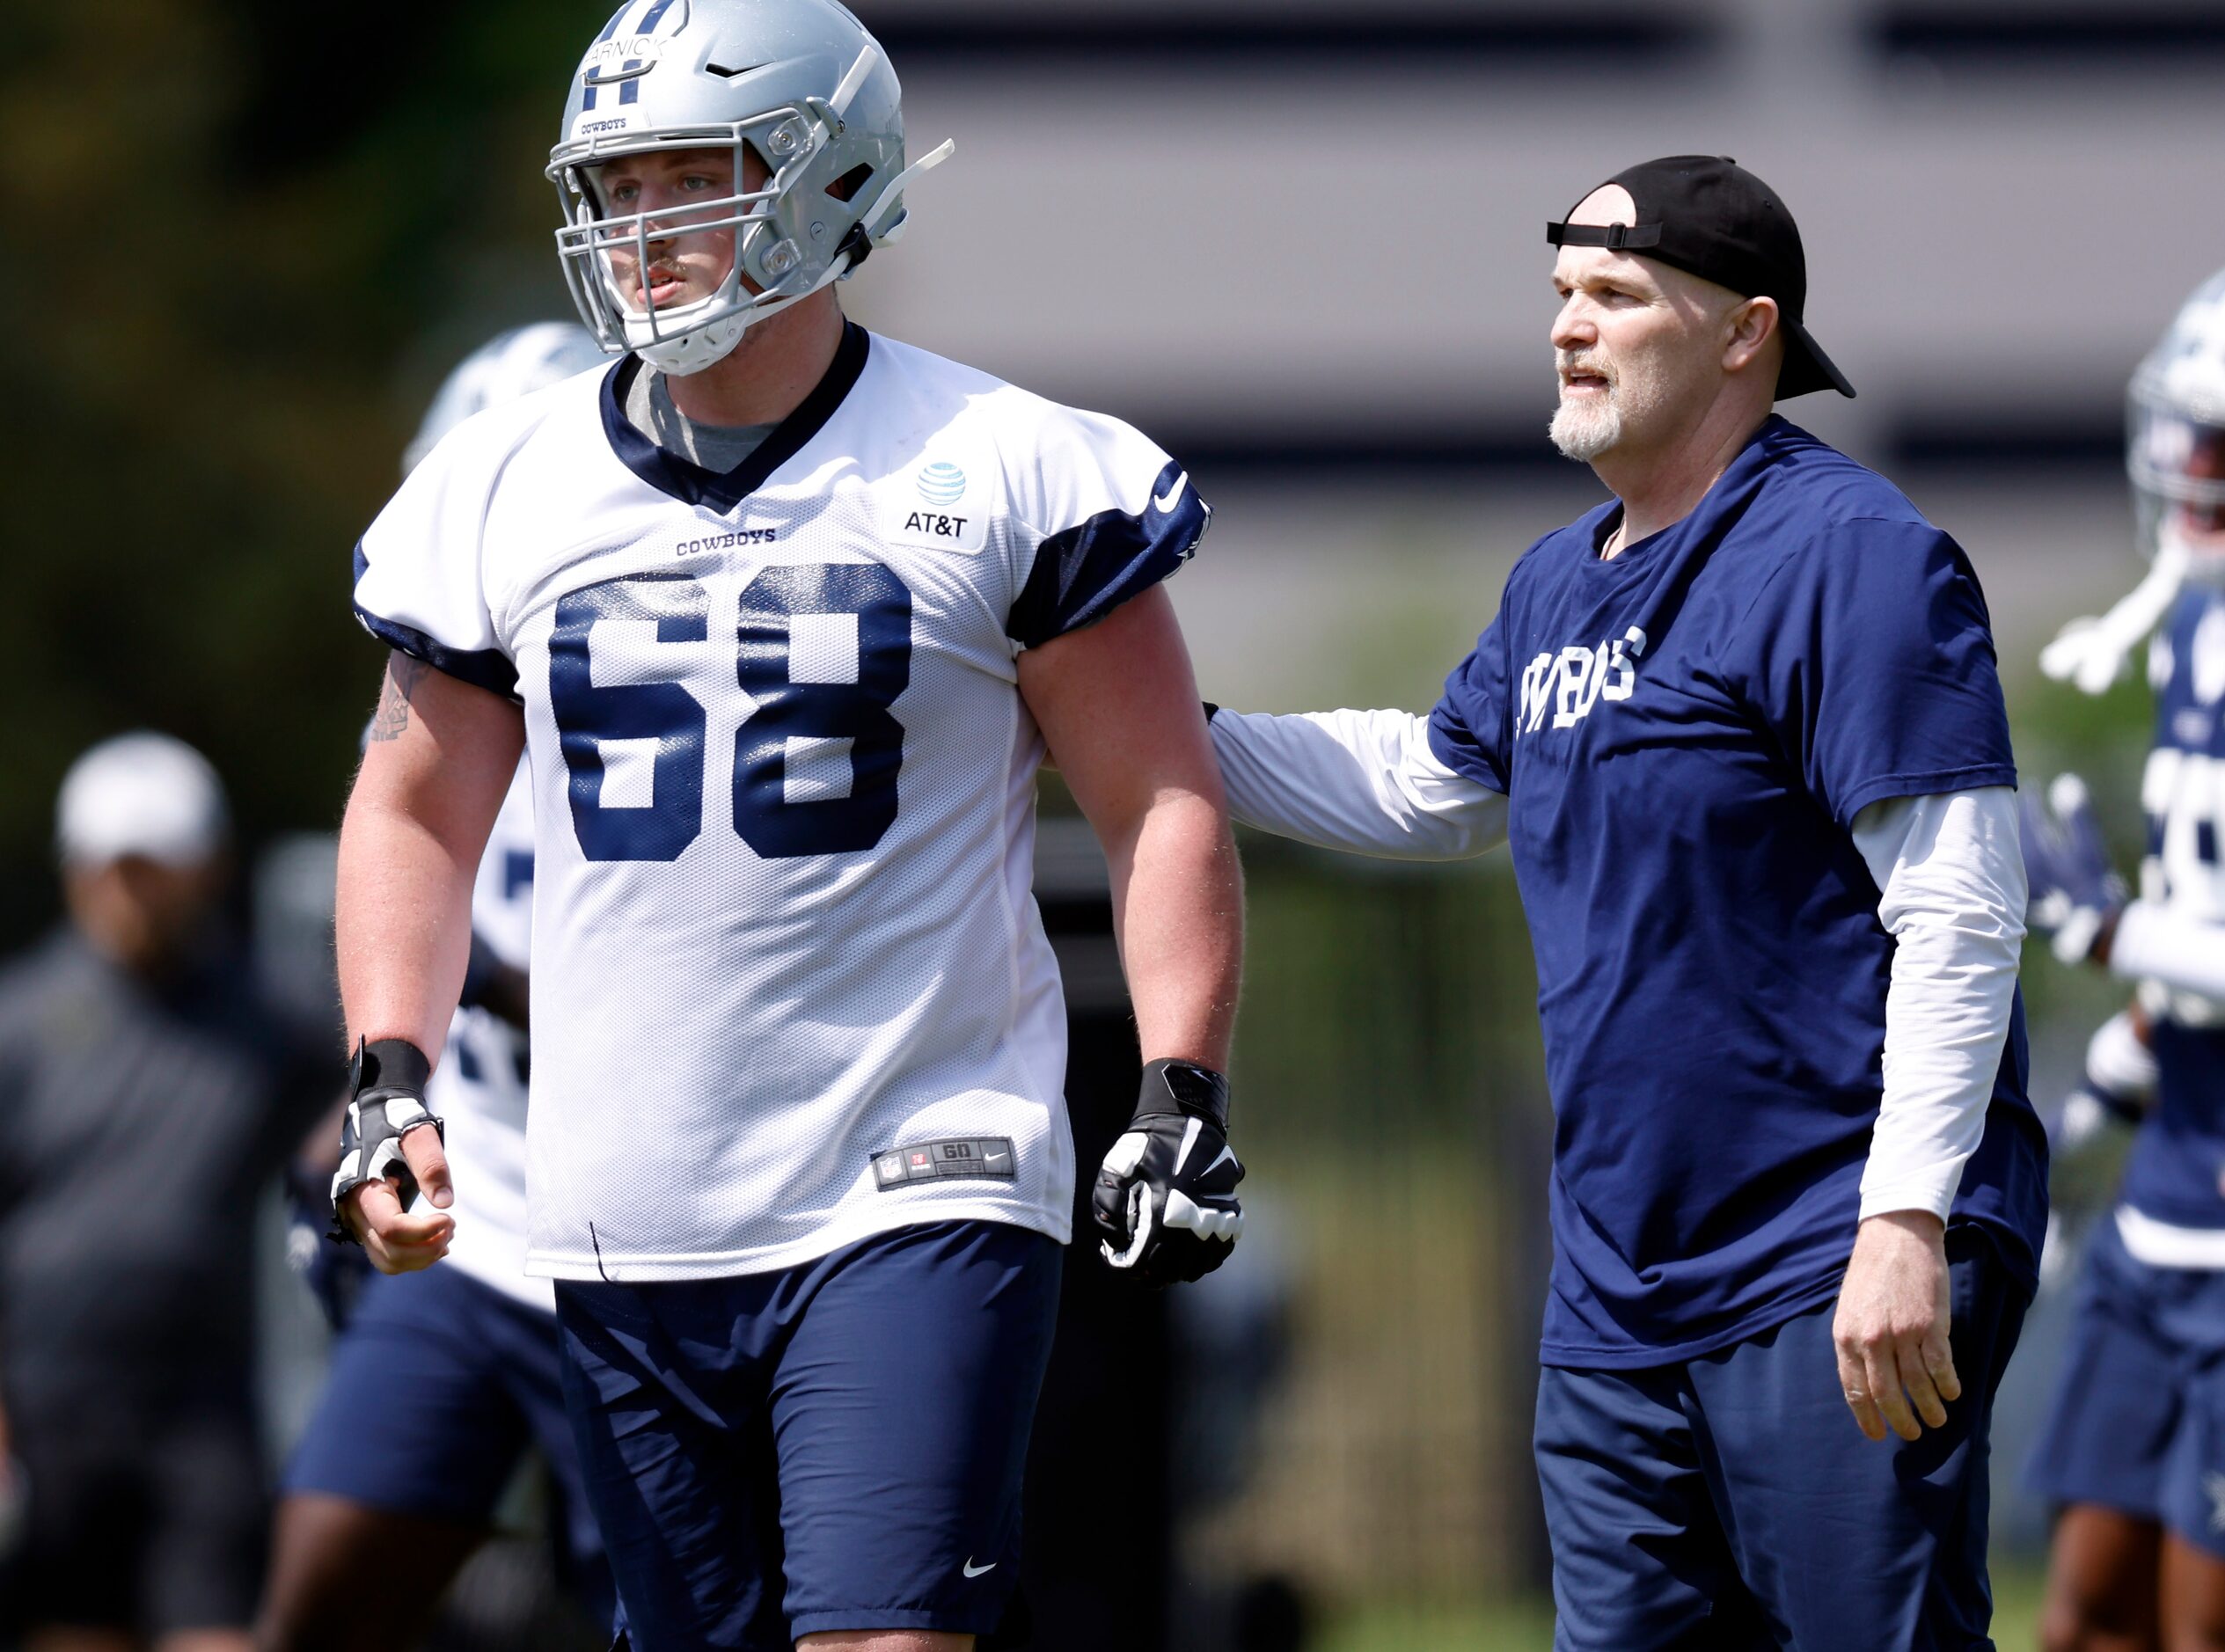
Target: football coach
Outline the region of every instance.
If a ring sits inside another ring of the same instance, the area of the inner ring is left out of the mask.
[[[1888,482],[1773,412],[1775,401],[1849,385],[1805,327],[1805,254],[1783,202],[1728,158],[1683,155],[1626,169],[1551,224],[1559,450],[1592,465],[1614,498],[1533,545],[1510,573],[1496,616],[1426,719],[1393,711],[1212,717],[1234,817],[1321,846],[1429,860],[1509,844],[1533,945],[1555,1129],[1549,1204],[1555,1253],[1544,1319],[1534,1448],[1554,1553],[1557,1648],[1571,1652],[1796,1647],[1802,1652],[1988,1648],[1987,1458],[1991,1403],[2033,1289],[2046,1209],[2046,1142],[2029,1102],[2017,963],[2025,907],[2008,727],[1985,603],[1965,553]]]

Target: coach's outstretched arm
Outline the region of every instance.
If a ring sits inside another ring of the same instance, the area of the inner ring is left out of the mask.
[[[1063,775],[1104,847],[1110,874],[1116,932],[1136,1014],[1146,1077],[1138,1114],[1100,1173],[1095,1202],[1109,1261],[1150,1284],[1196,1278],[1224,1261],[1241,1227],[1235,1188],[1243,1170],[1227,1146],[1226,1065],[1241,976],[1242,883],[1218,769],[1198,705],[1189,659],[1167,594],[1157,586],[1120,605],[1104,620],[1022,653],[1018,664],[1020,688]]]
[[[342,827],[338,868],[335,943],[350,1049],[399,1040],[436,1059],[465,977],[471,944],[470,901],[476,865],[523,748],[523,713],[502,698],[398,653],[391,654],[379,704]],[[448,1170],[435,1129],[408,1129],[399,1141],[408,1167],[436,1210],[407,1214],[394,1178],[381,1177],[345,1195],[340,1212],[382,1272],[394,1273],[428,1267],[444,1254],[453,1230]]]
[[[1446,766],[1429,746],[1427,719],[1398,710],[1340,711],[1286,715],[1242,713],[1215,708],[1210,723],[1233,817],[1248,826],[1321,847],[1387,858],[1446,861],[1480,855],[1506,840],[1506,796]]]

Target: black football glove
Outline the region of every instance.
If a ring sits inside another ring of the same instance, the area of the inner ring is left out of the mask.
[[[394,1039],[360,1044],[349,1071],[349,1099],[343,1119],[340,1162],[331,1186],[333,1224],[330,1237],[349,1243],[360,1242],[338,1211],[342,1200],[357,1188],[383,1178],[394,1181],[402,1210],[407,1210],[420,1189],[402,1152],[401,1141],[408,1130],[429,1123],[445,1140],[443,1122],[431,1115],[425,1105],[425,1090],[431,1067],[428,1058],[409,1042]]]
[[[1242,1211],[1235,1190],[1245,1172],[1226,1143],[1228,1090],[1224,1076],[1188,1061],[1159,1060],[1146,1065],[1137,1113],[1102,1162],[1092,1198],[1106,1261],[1150,1287],[1197,1280],[1228,1257],[1242,1229]]]

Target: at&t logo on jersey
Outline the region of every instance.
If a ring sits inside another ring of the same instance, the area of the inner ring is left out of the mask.
[[[924,468],[917,482],[920,497],[932,506],[947,507],[956,504],[963,498],[967,486],[967,477],[959,467],[948,462],[936,462]]]
[[[1643,654],[1648,642],[1644,631],[1632,625],[1620,640],[1603,640],[1594,647],[1571,644],[1555,652],[1541,652],[1527,666],[1521,679],[1516,737],[1540,730],[1549,712],[1553,728],[1571,727],[1587,717],[1599,700],[1620,701],[1629,698],[1636,686],[1636,662]]]
[[[967,508],[962,515],[951,509],[965,502],[970,485],[967,471],[948,460],[937,460],[923,466],[913,480],[918,496],[932,509],[903,508],[901,515],[891,518],[893,534],[941,548],[977,549],[982,538],[982,512],[977,506]]]

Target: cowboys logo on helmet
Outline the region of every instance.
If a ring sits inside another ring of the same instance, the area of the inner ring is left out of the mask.
[[[885,53],[853,14],[833,0],[628,0],[602,30],[577,68],[547,174],[557,185],[568,222],[556,232],[560,259],[580,315],[606,350],[632,349],[661,371],[685,376],[706,369],[732,352],[747,326],[851,273],[876,248],[896,240],[904,223],[904,185],[951,152],[948,143],[907,170],[898,82]],[[731,150],[731,192],[683,207],[629,213],[603,188],[602,171],[614,157],[708,147]],[[721,233],[734,238],[732,264],[712,293],[661,303],[651,298],[654,249],[678,237]]]

